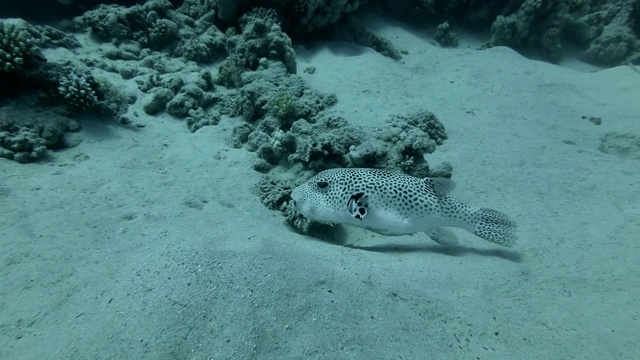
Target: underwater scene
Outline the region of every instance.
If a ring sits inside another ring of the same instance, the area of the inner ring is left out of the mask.
[[[170,359],[211,360],[236,359],[640,359],[640,0],[20,0],[0,0],[0,360]]]

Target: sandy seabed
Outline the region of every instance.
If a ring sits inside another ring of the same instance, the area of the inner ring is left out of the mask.
[[[0,359],[625,359],[640,358],[639,322],[640,274],[640,73],[627,66],[598,71],[579,69],[577,62],[554,65],[529,59],[502,47],[479,51],[469,39],[456,49],[440,49],[416,32],[396,26],[379,29],[399,47],[409,52],[398,62],[367,49],[339,43],[297,49],[299,73],[317,90],[336,93],[340,102],[330,110],[354,124],[382,126],[389,116],[425,108],[436,114],[446,127],[450,139],[427,160],[451,162],[458,187],[452,196],[469,204],[496,208],[515,218],[519,226],[519,241],[513,249],[502,249],[457,229],[462,246],[452,249],[435,244],[423,235],[387,237],[356,228],[336,228],[332,242],[300,235],[288,229],[281,214],[263,207],[254,187],[263,175],[251,169],[255,154],[228,146],[231,129],[240,119],[228,119],[190,134],[184,124],[167,116],[151,117],[133,106],[144,129],[82,119],[84,141],[77,147],[54,153],[43,162],[26,164],[0,160]],[[301,71],[310,65],[317,69],[314,75]],[[602,119],[601,126],[588,120],[589,116]]]

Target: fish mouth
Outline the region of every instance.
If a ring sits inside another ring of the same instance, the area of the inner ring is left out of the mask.
[[[289,202],[298,213],[299,211],[299,201],[296,201],[296,197],[295,197],[293,192],[290,196]]]
[[[311,220],[315,220],[314,211],[315,210],[303,206],[303,202],[297,201],[295,199],[291,199],[290,202],[296,212],[297,213]]]
[[[299,213],[300,212],[299,209],[298,203],[293,199],[292,198],[289,202],[293,207],[295,211]]]
[[[305,211],[304,213],[302,207],[302,202],[298,201],[296,201],[296,199],[292,197],[289,201],[289,203],[297,213],[305,216],[307,215]]]

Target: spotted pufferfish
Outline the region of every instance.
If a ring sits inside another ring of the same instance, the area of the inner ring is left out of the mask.
[[[487,241],[506,247],[512,247],[516,240],[516,223],[506,215],[493,209],[466,205],[446,195],[456,186],[449,178],[418,178],[405,174],[383,170],[366,168],[340,168],[325,170],[295,188],[290,195],[296,211],[312,221],[331,224],[347,224],[367,229],[383,235],[405,235],[423,232],[436,242],[445,245],[452,245],[458,242],[455,235],[444,228],[452,227],[464,229]]]

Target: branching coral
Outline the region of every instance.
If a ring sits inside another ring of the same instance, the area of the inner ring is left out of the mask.
[[[35,44],[33,37],[27,29],[28,24],[20,21],[16,22],[5,20],[0,20],[0,73],[16,73],[22,71],[39,62],[40,56],[39,51]]]

